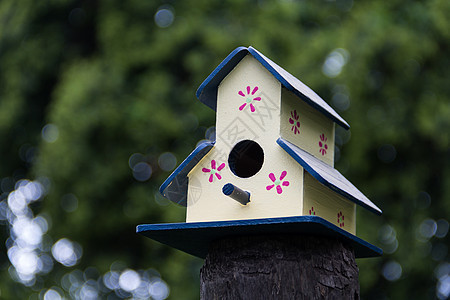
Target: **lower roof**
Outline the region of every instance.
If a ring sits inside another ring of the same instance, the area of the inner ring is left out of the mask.
[[[311,175],[322,184],[351,201],[381,216],[382,211],[373,203],[337,170],[325,163],[293,144],[282,138],[278,138],[277,143],[306,170]],[[215,142],[203,142],[197,146],[195,150],[183,161],[165,181],[160,188],[160,193],[173,202],[187,207],[188,181],[188,174],[212,148]]]
[[[338,171],[331,166],[320,160],[302,149],[282,138],[278,138],[277,143],[292,157],[310,174],[321,183],[337,193],[359,205],[381,216],[382,211],[373,203],[349,181]]]
[[[188,174],[198,163],[212,148],[214,146],[214,142],[208,142],[206,141],[199,144],[194,150],[174,171],[164,182],[161,186],[159,190],[162,195],[170,200],[175,203],[179,204],[183,206],[187,206]]]

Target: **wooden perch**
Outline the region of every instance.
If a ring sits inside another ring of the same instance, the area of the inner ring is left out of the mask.
[[[222,190],[225,195],[235,200],[241,204],[244,205],[248,204],[250,201],[250,193],[239,188],[230,183],[228,183],[224,185]]]

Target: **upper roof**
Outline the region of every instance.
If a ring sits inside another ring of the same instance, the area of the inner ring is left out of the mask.
[[[330,107],[325,101],[306,85],[257,50],[251,47],[239,47],[229,54],[209,76],[205,80],[198,89],[196,94],[199,100],[214,110],[216,110],[217,98],[217,90],[220,83],[248,53],[261,63],[284,87],[299,97],[304,101],[322,113],[327,117],[341,126],[346,129],[350,128],[349,124]]]

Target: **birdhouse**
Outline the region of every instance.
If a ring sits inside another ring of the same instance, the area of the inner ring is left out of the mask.
[[[216,112],[216,141],[201,142],[161,186],[160,192],[170,200],[186,207],[186,223],[168,229],[172,236],[176,230],[199,228],[217,230],[222,227],[233,226],[245,228],[251,227],[251,231],[280,233],[280,224],[289,224],[290,231],[294,228],[303,233],[316,233],[343,236],[367,250],[362,256],[372,256],[381,254],[381,250],[356,237],[356,204],[377,214],[381,214],[381,210],[334,168],[335,136],[335,127],[339,126],[349,130],[349,124],[331,108],[328,104],[306,85],[252,47],[238,47],[206,78],[197,91],[197,98]],[[138,231],[150,233],[161,228],[138,227]],[[210,240],[217,234],[209,232]]]

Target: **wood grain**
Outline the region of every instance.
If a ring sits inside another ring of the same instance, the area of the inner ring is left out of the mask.
[[[286,236],[267,236],[237,237],[224,239],[214,242],[211,246],[200,274],[200,299],[335,299],[359,299],[358,271],[353,250],[347,245],[338,240],[318,237],[284,235]]]

